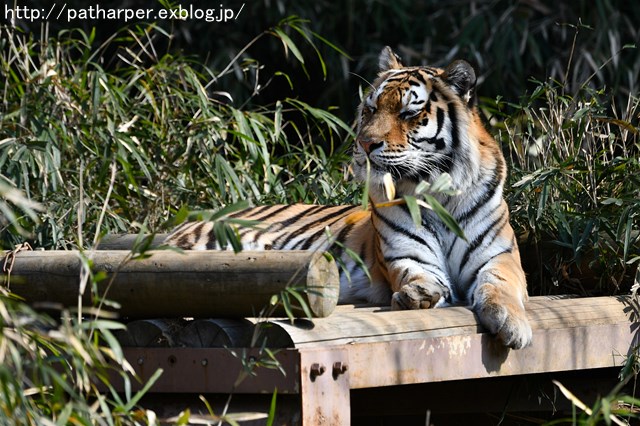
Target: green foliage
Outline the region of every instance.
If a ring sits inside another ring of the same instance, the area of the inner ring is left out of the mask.
[[[507,111],[500,133],[511,163],[508,200],[512,213],[512,222],[521,240],[524,261],[530,269],[530,282],[542,288],[534,288],[533,293],[568,292],[573,291],[583,294],[614,294],[621,291],[628,291],[640,250],[640,205],[638,189],[640,185],[638,99],[630,96],[622,110],[607,107],[607,99],[601,91],[594,91],[585,86],[575,94],[567,94],[563,84],[551,80],[537,83],[536,90],[516,105],[498,101],[491,112],[501,114]]]
[[[474,64],[479,78],[479,93],[492,98],[499,96],[513,101],[532,87],[529,76],[541,80],[552,78],[563,82],[572,93],[592,74],[591,88],[605,88],[620,100],[633,93],[640,83],[640,51],[622,47],[639,43],[640,33],[636,23],[640,21],[640,4],[623,0],[564,0],[553,2],[505,0],[483,0],[470,2],[350,0],[343,2],[294,2],[283,0],[264,0],[247,3],[246,18],[234,23],[232,37],[220,36],[218,28],[186,23],[181,28],[185,37],[175,42],[186,44],[187,39],[199,39],[198,45],[188,44],[189,49],[203,51],[235,51],[247,41],[241,34],[253,34],[289,15],[295,15],[307,20],[315,32],[329,36],[354,59],[350,62],[327,46],[317,46],[322,53],[327,70],[326,82],[298,89],[298,94],[306,101],[315,105],[339,105],[342,119],[349,119],[357,101],[352,97],[362,79],[355,77],[347,78],[350,72],[369,80],[377,71],[377,56],[383,46],[388,45],[395,49],[407,63],[444,66],[456,59],[464,59]],[[276,54],[276,46],[266,46],[262,51],[252,56],[269,68],[274,66],[267,58]],[[287,71],[293,78],[304,73],[295,58],[291,58]],[[311,58],[315,54],[311,46],[303,45],[298,47],[302,55]],[[265,95],[270,96],[287,88],[276,83]],[[224,58],[218,55],[208,58],[216,67]],[[239,85],[232,89],[235,93],[248,90]],[[319,77],[323,76],[319,69],[314,73]],[[203,31],[211,36],[202,38]]]
[[[636,345],[630,352],[623,365],[620,375],[620,380],[608,394],[598,397],[590,408],[562,384],[554,380],[553,383],[572,404],[572,418],[561,418],[545,423],[545,426],[560,425],[596,425],[600,424],[613,425],[611,424],[622,425],[634,424],[640,417],[639,406],[640,408],[640,399],[629,395],[624,392],[630,382],[636,379],[640,365],[638,361],[638,346]],[[638,310],[638,297],[637,292],[640,282],[636,280],[633,296],[632,309],[633,315],[637,320]]]
[[[122,425],[146,423],[153,414],[136,408],[138,402],[162,371],[157,372],[141,391],[132,394],[130,373],[133,369],[124,358],[122,350],[112,332],[125,327],[105,316],[79,322],[68,312],[63,312],[60,322],[53,321],[50,317],[33,311],[20,301],[15,299],[5,288],[0,288],[0,381],[2,388],[0,395],[0,419],[13,419],[14,424],[34,425],[51,424],[91,424]],[[115,380],[123,380],[128,391],[123,395],[116,393],[112,384]]]
[[[146,257],[151,240],[142,233],[167,228],[192,215],[215,222],[218,239],[233,246],[237,239],[232,224],[256,225],[231,219],[227,215],[249,203],[348,202],[356,198],[356,187],[343,183],[351,128],[328,111],[314,107],[298,99],[284,97],[270,105],[253,106],[252,98],[261,90],[257,83],[250,98],[235,100],[219,87],[228,74],[209,69],[182,55],[160,54],[155,42],[171,36],[153,25],[116,32],[107,43],[97,43],[94,31],[62,30],[56,37],[39,39],[12,28],[1,26],[0,75],[0,212],[0,244],[8,248],[27,239],[40,248],[64,248],[96,246],[104,233],[142,231],[129,260]],[[107,315],[102,306],[115,306],[107,300],[93,300],[92,307],[79,304],[76,313],[63,312],[60,324],[35,312],[0,287],[0,396],[0,418],[25,419],[24,424],[156,424],[155,413],[136,408],[141,398],[157,375],[138,393],[131,393],[130,367],[112,331],[124,326],[105,317],[89,318],[97,312]],[[255,38],[274,36],[283,43],[285,53],[299,51],[289,30],[301,35],[304,44],[329,43],[308,30],[300,19],[288,19]],[[273,353],[263,345],[259,358],[243,357],[243,378],[255,373],[256,367],[279,368]],[[82,256],[84,268],[78,293],[82,294],[106,276],[91,273],[91,261]],[[283,293],[285,309],[299,308],[311,314],[299,291],[290,289]],[[238,421],[226,413],[198,418],[186,411],[177,422],[200,421]],[[125,394],[116,393],[109,381],[119,375],[125,382]],[[255,62],[239,63],[237,54],[227,69],[256,66]],[[274,72],[274,77],[289,78],[285,74]]]
[[[346,149],[352,129],[328,111],[317,109],[301,101],[286,97],[269,106],[249,107],[249,99],[231,101],[229,93],[215,89],[225,77],[181,55],[160,54],[153,44],[169,35],[157,28],[150,26],[117,32],[108,44],[96,45],[94,32],[63,31],[55,38],[41,40],[7,27],[0,28],[3,42],[0,64],[2,111],[0,118],[0,169],[5,182],[23,191],[27,198],[44,204],[47,210],[37,216],[31,211],[12,221],[6,220],[0,232],[0,243],[8,248],[25,238],[14,231],[20,227],[31,232],[34,247],[65,248],[79,246],[102,225],[101,232],[125,232],[143,222],[152,230],[160,229],[182,205],[204,210],[248,199],[256,203],[313,202],[342,202],[351,200],[356,189],[343,183]],[[287,20],[257,37],[282,36],[287,28],[302,31],[303,21]],[[288,36],[283,46],[290,52],[295,44]],[[305,36],[303,42],[312,43],[311,37]],[[106,56],[115,49],[115,58]],[[231,67],[244,66],[232,61]]]
[[[559,382],[554,381],[554,383],[565,397],[570,400],[573,406],[572,418],[562,418],[545,423],[545,426],[560,425],[583,425],[588,426],[602,424],[610,425],[614,424],[619,425],[626,425],[631,424],[632,419],[638,419],[639,417],[637,408],[640,404],[640,399],[617,393],[622,389],[623,381],[620,386],[616,386],[608,395],[598,398],[591,408],[589,407]]]
[[[68,248],[95,245],[105,232],[129,232],[133,229],[163,231],[187,217],[189,208],[217,223],[216,236],[233,244],[235,237],[223,206],[242,206],[247,200],[256,203],[312,202],[330,204],[357,203],[360,190],[344,178],[352,130],[343,120],[352,120],[359,80],[346,78],[351,73],[374,76],[374,58],[384,44],[396,48],[407,63],[441,65],[462,57],[477,65],[482,107],[494,124],[511,165],[508,199],[533,294],[548,293],[611,294],[626,290],[640,258],[640,162],[637,86],[640,66],[639,50],[628,48],[639,39],[640,7],[632,1],[604,0],[550,4],[506,0],[460,3],[362,0],[316,3],[274,1],[253,2],[234,27],[175,22],[132,26],[114,33],[103,28],[72,29],[44,27],[41,34],[0,26],[0,244],[6,249],[26,240],[41,248]],[[3,290],[0,296],[0,414],[23,420],[25,424],[114,424],[153,423],[152,413],[136,409],[141,394],[118,395],[106,381],[109,373],[124,377],[129,368],[111,331],[122,326],[107,318],[83,319],[80,312],[63,313],[61,323],[34,312]],[[581,417],[586,423],[609,419],[617,400],[638,404],[614,391]],[[416,213],[421,201],[447,221],[448,215],[429,196],[438,188],[424,188],[416,197],[402,200]],[[291,314],[303,302],[298,289],[289,289],[273,299]],[[185,412],[175,422],[235,420],[209,411],[209,417],[198,419]],[[263,344],[258,366],[278,367],[273,355]],[[244,378],[256,368],[243,354]],[[135,256],[143,256],[150,240],[141,240]],[[181,49],[202,54],[198,58],[179,53]],[[100,382],[109,392],[100,394],[95,383]],[[339,46],[318,34],[331,34]],[[86,276],[85,286],[101,278]],[[357,57],[351,63],[344,50]]]

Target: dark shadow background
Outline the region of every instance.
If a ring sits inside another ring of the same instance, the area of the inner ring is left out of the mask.
[[[312,47],[295,31],[288,32],[305,57],[307,74],[291,54],[285,58],[279,39],[265,36],[242,55],[243,62],[258,61],[262,67],[258,77],[265,79],[276,71],[286,72],[293,84],[293,90],[285,78],[276,78],[250,101],[264,106],[288,95],[323,108],[338,107],[336,114],[348,122],[352,120],[359,85],[375,76],[378,53],[385,44],[393,47],[408,64],[442,66],[459,57],[475,65],[479,78],[479,96],[516,101],[534,86],[530,79],[544,80],[550,78],[563,82],[572,94],[592,75],[589,84],[606,90],[605,95],[625,102],[629,94],[637,92],[640,69],[640,52],[633,47],[640,38],[640,3],[621,0],[476,0],[429,1],[401,0],[294,1],[270,0],[209,2],[193,0],[159,2],[122,0],[99,2],[102,9],[134,9],[172,7],[215,9],[212,16],[220,16],[220,7],[240,12],[236,19],[226,22],[207,22],[203,19],[154,21],[171,35],[171,39],[154,40],[155,45],[172,52],[183,52],[215,70],[223,70],[234,55],[256,36],[286,18],[294,15],[307,20],[306,26],[347,53],[347,58],[316,39],[315,43],[326,63],[327,75],[323,77],[319,60]],[[82,28],[88,33],[95,29],[95,42],[101,42],[111,36],[124,22],[105,19],[78,19],[71,21],[49,19],[47,32],[53,35],[66,28]],[[255,72],[244,72],[239,65],[234,70],[235,79],[228,78],[210,88],[229,92],[237,104],[249,98],[255,84]],[[44,22],[21,20],[15,24],[38,35]],[[54,1],[35,0],[29,2],[28,7],[50,11]],[[77,0],[67,0],[65,13],[72,8],[86,8],[93,4]],[[141,23],[132,21],[125,24],[132,27]]]

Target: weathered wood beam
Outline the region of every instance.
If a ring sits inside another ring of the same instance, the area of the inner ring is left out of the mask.
[[[484,332],[472,311],[465,307],[454,307],[425,310],[401,311],[392,311],[387,307],[356,307],[352,305],[338,306],[330,317],[310,322],[302,319],[296,320],[293,324],[287,320],[273,320],[265,333],[275,341],[285,342],[288,347],[334,346],[348,344],[403,340],[427,337],[452,336],[467,336]],[[534,331],[538,329],[547,330],[638,322],[638,308],[630,297],[607,297],[573,298],[565,296],[534,296],[526,305],[527,315]]]
[[[293,323],[275,320],[270,328],[265,330],[267,337],[303,351],[349,351],[342,363],[348,364],[351,389],[538,373],[602,368],[620,366],[638,341],[636,333],[640,326],[638,302],[631,297],[566,298],[536,297],[527,304],[527,313],[533,329],[533,344],[522,350],[509,350],[479,326],[473,313],[468,309],[459,307],[417,311],[389,311],[385,308],[359,310],[341,306],[331,317],[315,320],[312,327],[302,319]]]
[[[97,248],[99,250],[131,250],[139,238],[147,238],[151,237],[151,234],[143,235],[142,237],[137,234],[108,234],[101,239]],[[162,234],[157,234],[153,235],[151,243],[151,248],[156,248],[160,246],[168,235],[169,234],[164,233]]]
[[[321,254],[305,251],[277,251],[232,253],[224,251],[189,251],[181,253],[173,251],[153,251],[147,259],[131,260],[129,251],[88,251],[81,254],[76,251],[36,251],[17,253],[11,273],[10,288],[13,293],[23,297],[30,303],[51,302],[70,307],[77,306],[82,265],[81,256],[91,260],[93,273],[106,272],[106,279],[100,281],[95,289],[89,284],[84,291],[84,306],[91,304],[91,296],[105,297],[121,304],[120,315],[131,318],[201,317],[234,317],[257,316],[264,308],[269,307],[272,296],[293,288],[306,300],[312,314],[317,317],[328,316],[336,306],[339,288],[339,278],[336,263]],[[284,309],[275,309],[272,316],[284,316]],[[303,311],[297,308],[293,313],[303,316]],[[290,301],[296,302],[296,298],[288,292]]]
[[[535,298],[528,305],[534,334],[532,346],[519,350],[510,350],[477,326],[472,312],[457,308],[395,312],[366,310],[362,312],[336,312],[332,317],[313,320],[314,328],[307,323],[302,330],[294,331],[295,326],[278,325],[299,342],[294,348],[284,349],[279,354],[300,353],[299,364],[296,368],[305,387],[313,391],[313,384],[329,388],[347,383],[350,389],[355,389],[542,373],[620,367],[638,342],[638,304],[629,297],[599,297],[580,299],[561,299]],[[152,367],[165,368],[165,380],[173,386],[182,381],[187,370],[191,376],[203,377],[197,381],[189,379],[180,389],[187,389],[191,392],[220,392],[213,379],[227,368],[224,364],[210,362],[207,370],[194,365],[190,357],[208,357],[209,361],[226,353],[224,349],[191,349],[185,352],[171,348],[137,348],[132,353],[153,355],[157,358]],[[396,319],[402,324],[402,314],[413,320],[419,325],[392,325]],[[172,392],[176,387],[154,386],[154,392]],[[169,369],[167,363],[183,366],[185,370]],[[463,327],[453,325],[450,330],[446,327],[447,319]],[[474,324],[475,330],[468,329],[464,324]],[[259,391],[248,386],[243,392]],[[310,338],[302,339],[303,334],[309,334]],[[181,361],[182,354],[189,356]],[[150,374],[155,370],[145,370]]]

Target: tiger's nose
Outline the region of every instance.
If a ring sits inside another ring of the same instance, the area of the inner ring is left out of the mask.
[[[357,139],[357,143],[362,147],[366,154],[369,154],[376,149],[382,147],[384,143],[381,141],[375,141],[374,139],[363,137],[358,137]]]

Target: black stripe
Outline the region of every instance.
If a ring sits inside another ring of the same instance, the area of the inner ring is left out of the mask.
[[[390,244],[389,240],[385,237],[375,225],[372,220],[372,226],[377,237],[379,241],[381,241],[385,244],[389,246]]]
[[[488,263],[496,257],[506,253],[511,253],[513,250],[513,245],[508,248],[498,253],[490,258],[484,263],[476,268],[471,275],[470,283],[472,283],[476,281],[479,271]],[[469,304],[473,304],[473,299],[471,299]]]
[[[433,267],[440,271],[442,270],[439,265],[419,258],[414,256],[394,256],[392,257],[384,257],[385,263],[389,263],[399,261],[405,260],[409,260],[422,265],[427,266]]]
[[[242,217],[248,213],[252,214],[252,215],[261,213],[262,212],[271,208],[273,206],[267,205],[262,205],[264,206],[259,206],[257,207],[244,209],[236,212],[229,215],[230,218],[235,218]]]
[[[336,237],[336,241],[340,242],[342,245],[335,245],[331,249],[332,254],[337,258],[341,257],[344,250],[344,245],[347,238],[349,234],[355,225],[354,223],[350,223],[342,228]]]
[[[453,159],[452,157],[453,153],[449,154],[451,155],[447,154],[442,160],[437,161],[436,166],[437,170],[438,170],[442,173],[447,172],[445,173],[450,173],[453,166]]]
[[[241,240],[251,232],[257,229],[253,227],[241,227],[241,229],[238,233]],[[253,242],[255,242],[254,240]]]
[[[454,153],[458,148],[460,140],[459,139],[459,132],[458,126],[459,126],[456,109],[455,108],[455,103],[451,102],[448,109],[449,117],[451,124],[451,142],[451,148]]]
[[[175,240],[174,245],[182,249],[190,249],[193,247],[193,243],[190,242],[190,238],[191,234],[187,233],[183,233],[178,236],[179,237]],[[173,239],[177,238],[174,235]]]
[[[278,222],[283,228],[293,225],[303,217],[309,215],[311,215],[322,209],[326,208],[326,206],[316,205],[314,206],[310,206],[297,214],[286,219],[282,221]]]
[[[423,137],[415,139],[415,142],[420,143],[426,142],[435,146],[437,150],[441,150],[445,148],[445,142],[443,138],[431,137]]]
[[[426,102],[424,109],[424,111],[428,114],[432,113],[431,112],[431,107],[432,103],[430,99]],[[428,122],[428,117],[425,117],[423,121],[420,122],[420,125],[425,126]]]
[[[435,237],[438,244],[440,244],[440,240],[435,230],[430,221],[431,218],[428,212],[425,212],[423,207],[419,207],[421,216],[421,226],[423,227],[431,234]],[[409,208],[405,203],[399,206],[404,212],[407,216],[408,221],[414,224]],[[427,242],[424,244],[428,246]]]
[[[476,250],[488,235],[490,231],[493,231],[493,236],[491,241],[489,245],[493,242],[501,230],[508,224],[507,215],[505,210],[479,235],[470,243],[460,263],[459,264],[461,270],[467,262],[472,252]],[[502,223],[498,228],[501,221]]]
[[[328,207],[320,205],[318,205],[310,208],[306,209],[299,213],[279,223],[281,229],[285,229],[293,225],[305,216],[310,216],[321,210],[325,209]],[[278,249],[285,246],[279,243],[282,238],[288,239],[289,233],[284,233],[273,241],[274,249]],[[307,229],[308,229],[308,225],[300,228],[298,230],[302,229],[302,232]]]
[[[406,236],[415,241],[423,245],[428,245],[426,241],[420,237],[392,222],[388,219],[379,213],[374,204],[372,204],[372,214],[375,214],[386,226],[390,228],[394,231]]]
[[[319,224],[324,223],[338,216],[344,215],[344,212],[355,208],[352,206],[342,206],[339,210],[322,217],[312,222],[308,223],[292,232],[286,237],[284,241],[280,242],[280,246],[284,247],[295,238],[301,235],[305,232]],[[331,223],[332,224],[341,219],[342,218],[338,218],[337,220]],[[322,234],[324,231],[324,227],[320,231]]]
[[[254,236],[253,243],[257,243],[258,239],[263,235],[271,231],[274,227],[279,226],[281,229],[285,227],[298,220],[306,214],[311,210],[316,210],[324,206],[308,206],[311,207],[306,209],[294,216],[283,221],[271,223],[270,225],[263,229],[257,232]],[[295,205],[285,205],[270,214],[267,214],[263,216],[262,220],[270,217],[286,210]],[[272,247],[276,245],[276,241],[272,241]],[[294,221],[290,223],[290,221]]]
[[[446,259],[448,259],[451,257],[451,253],[455,245],[460,239],[461,238],[456,237],[451,244],[448,249],[446,255]]]
[[[437,130],[435,134],[436,137],[439,135],[442,129],[444,122],[444,118],[445,118],[444,114],[444,110],[442,108],[438,108],[436,112],[437,124]],[[433,138],[430,139],[435,139],[435,137]]]
[[[267,213],[262,216],[254,217],[256,218],[251,218],[251,220],[262,221],[276,215],[289,209],[295,205],[283,205],[279,207],[272,211],[268,211]],[[266,206],[269,207],[277,207],[275,206]],[[262,211],[261,211],[256,214],[258,214],[262,213]]]
[[[406,267],[401,277],[399,282],[402,283],[406,278],[409,272],[409,269],[407,268]]]
[[[215,250],[216,248],[217,239],[215,233],[215,226],[212,226],[212,229],[209,231],[206,245],[206,249],[209,250]],[[226,249],[226,244],[224,247],[220,244],[220,249]]]
[[[296,249],[301,244],[303,245],[299,248],[302,250],[308,250],[312,244],[316,241],[321,237],[325,235],[326,227],[330,227],[336,223],[344,219],[344,217],[340,217],[335,220],[329,223],[325,226],[320,229],[312,235],[304,240],[297,243],[292,249]],[[286,246],[286,242],[282,244]]]
[[[287,210],[295,205],[291,205],[273,206],[268,205],[259,207],[257,212],[245,210],[231,217],[238,218],[242,218],[255,221],[262,222]],[[270,224],[266,228],[260,229],[255,233],[252,243],[257,243],[259,238],[270,230],[276,224]],[[253,227],[245,227],[240,233],[240,237],[242,238],[252,231],[257,229]],[[243,217],[241,215],[243,214],[252,213]],[[253,217],[256,213],[259,216]]]
[[[488,203],[491,198],[495,195],[495,191],[497,187],[501,184],[501,176],[494,169],[494,173],[490,181],[485,184],[484,189],[485,191],[481,198],[468,210],[458,217],[457,219],[458,223],[465,222],[473,216],[484,206]]]
[[[396,74],[391,77],[390,77],[383,82],[389,82],[402,81],[406,80],[407,76],[407,74],[403,73],[399,74]]]

